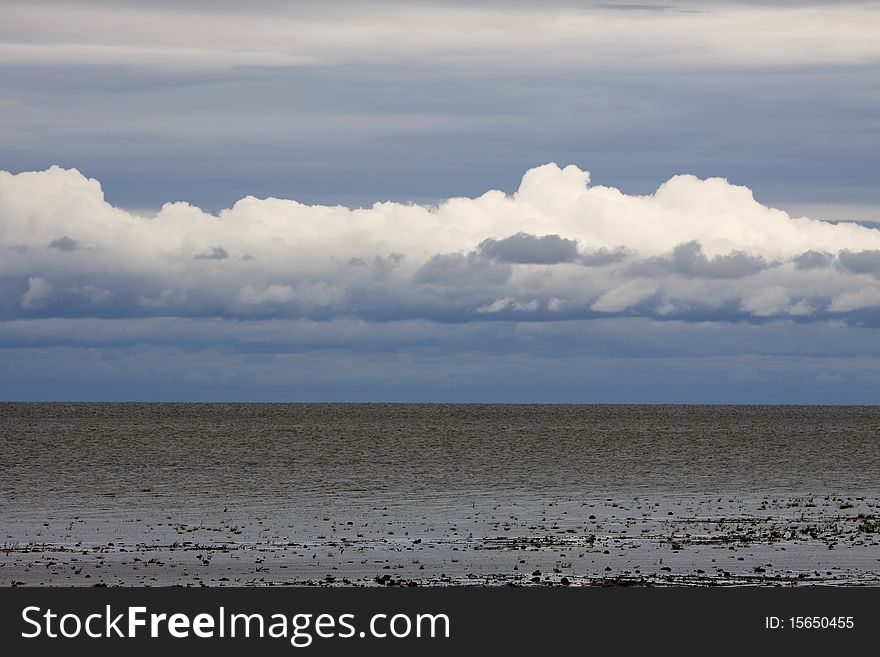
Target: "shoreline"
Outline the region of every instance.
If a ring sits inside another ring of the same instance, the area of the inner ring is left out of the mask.
[[[817,495],[808,497],[707,495],[582,499],[573,495],[554,497],[499,492],[494,498],[411,500],[380,506],[374,501],[349,505],[315,499],[295,506],[278,499],[274,505],[227,502],[221,511],[212,500],[176,508],[107,506],[103,509],[72,510],[37,508],[27,511],[5,509],[0,546],[0,584],[48,586],[120,586],[421,585],[639,585],[643,586],[818,585],[880,585],[880,498],[869,496]]]

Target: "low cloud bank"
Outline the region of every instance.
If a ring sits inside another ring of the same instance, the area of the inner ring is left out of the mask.
[[[831,223],[790,215],[757,202],[749,189],[718,178],[703,180],[687,175],[673,177],[648,196],[631,196],[611,187],[590,185],[588,173],[575,166],[548,164],[527,171],[514,195],[492,190],[476,198],[451,198],[435,206],[377,203],[368,208],[304,205],[293,200],[245,198],[215,215],[183,202],[165,204],[155,217],[144,217],[106,203],[100,183],[73,169],[51,168],[42,172],[0,173],[0,319],[100,317],[192,317],[399,320],[420,319],[462,323],[500,318],[533,321],[629,316],[690,321],[789,318],[802,321],[871,317],[880,307],[880,230],[853,223]]]

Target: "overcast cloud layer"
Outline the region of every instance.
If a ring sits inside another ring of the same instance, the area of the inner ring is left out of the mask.
[[[496,188],[512,192],[522,171],[546,161],[575,162],[592,167],[598,181],[635,193],[649,193],[675,172],[724,177],[750,186],[763,201],[823,218],[877,220],[876,170],[880,170],[880,138],[877,131],[880,6],[877,2],[718,1],[554,2],[286,2],[281,0],[198,2],[0,0],[0,169],[23,172],[61,163],[101,179],[115,204],[155,210],[166,200],[186,200],[215,211],[248,194],[357,205],[380,199],[429,201]]]

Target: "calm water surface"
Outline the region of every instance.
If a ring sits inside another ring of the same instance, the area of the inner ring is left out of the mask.
[[[666,495],[705,493],[872,493],[880,489],[880,407],[490,405],[298,404],[22,404],[0,404],[0,496],[8,509],[31,504],[135,504],[139,499],[174,498],[180,501],[232,499],[256,501],[374,497],[398,501],[468,493],[504,496],[509,494]]]

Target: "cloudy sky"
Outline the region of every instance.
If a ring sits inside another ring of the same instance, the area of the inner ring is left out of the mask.
[[[880,389],[880,86],[880,3],[730,2],[524,2],[85,1],[0,3],[0,399],[70,399],[876,403]]]

